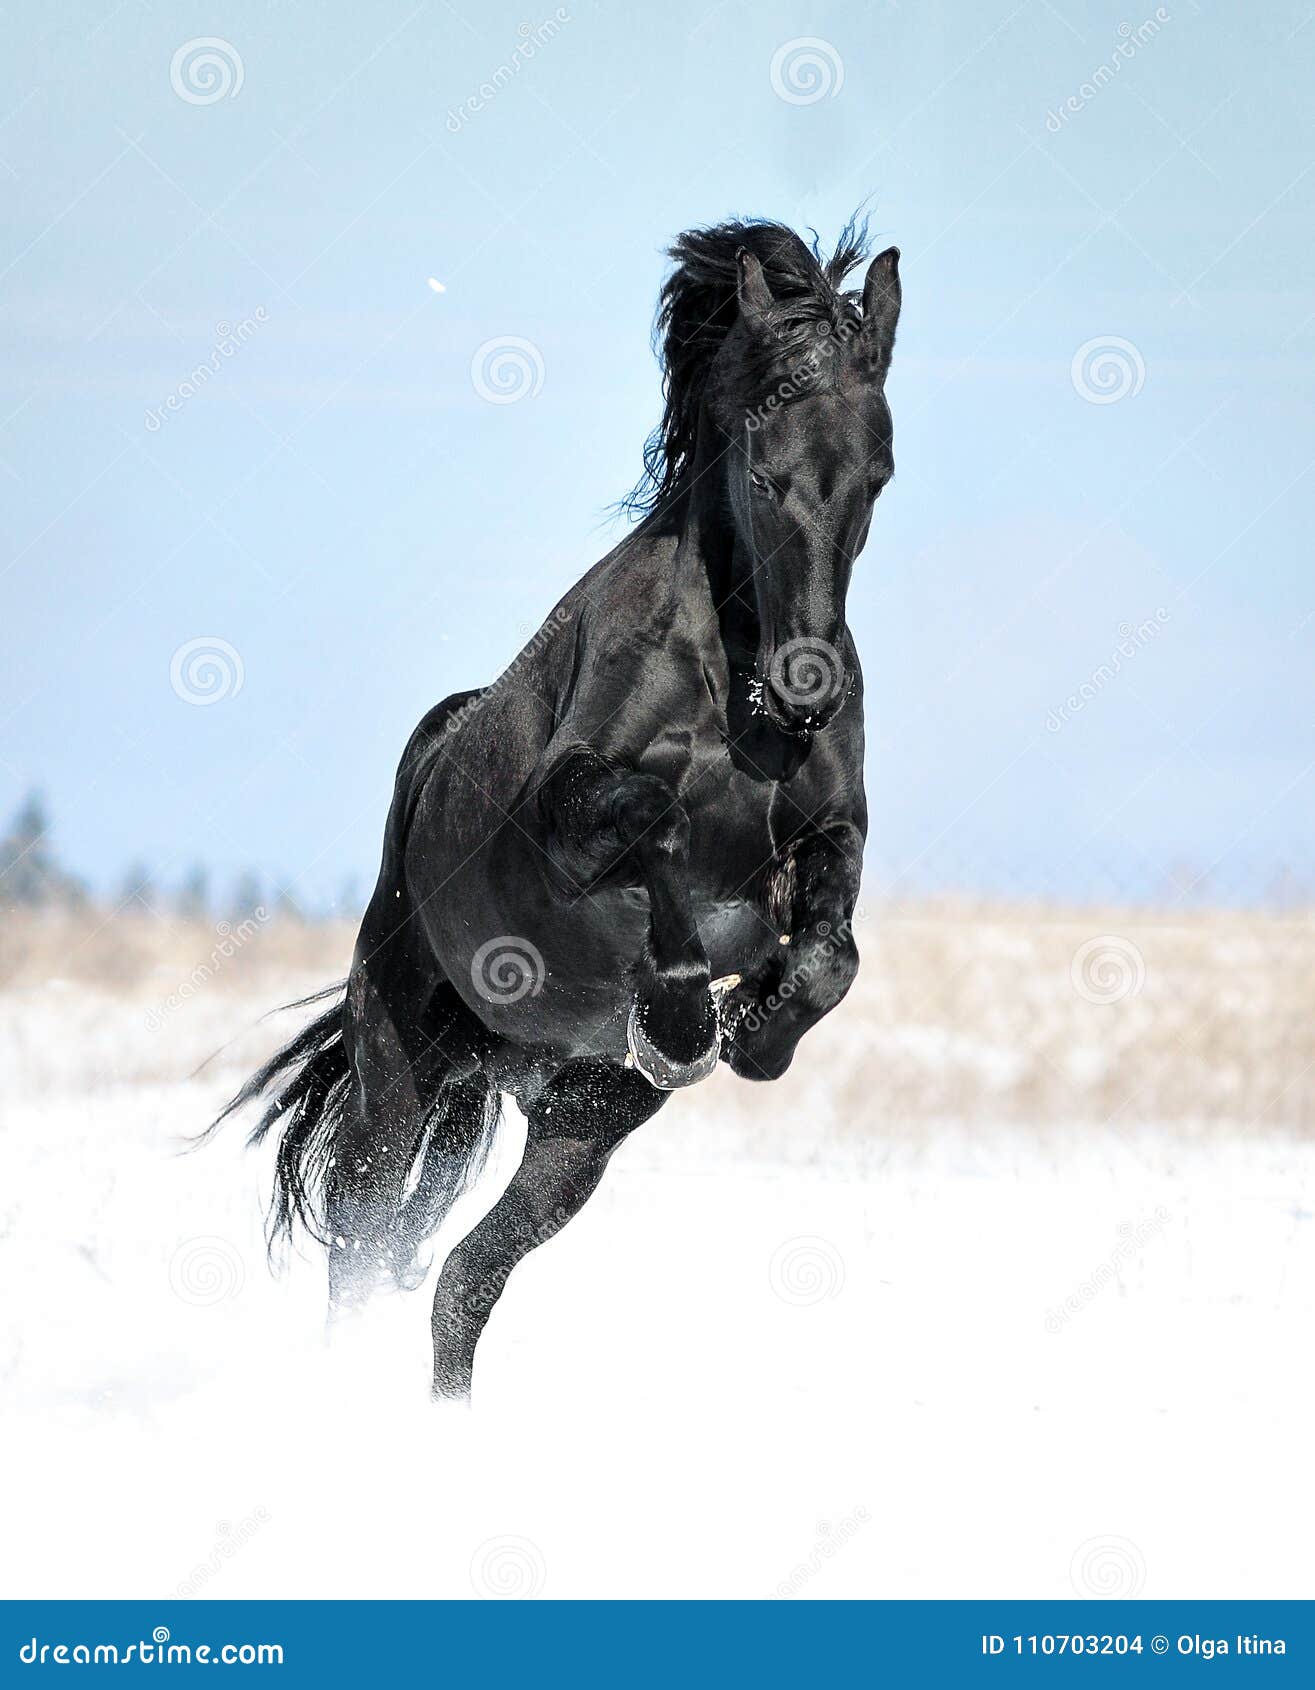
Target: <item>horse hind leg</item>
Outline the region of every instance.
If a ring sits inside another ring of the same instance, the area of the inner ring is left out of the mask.
[[[497,1095],[484,1074],[481,1030],[446,982],[432,989],[420,1010],[387,1000],[365,968],[359,966],[349,985],[347,1016],[351,1062],[351,1089],[340,1132],[324,1176],[331,1307],[337,1311],[357,1304],[380,1288],[412,1288],[425,1277],[419,1253],[486,1152],[497,1118]]]
[[[429,1265],[420,1258],[423,1247],[436,1233],[457,1197],[482,1168],[500,1120],[501,1096],[481,1072],[466,1078],[445,1077],[430,1110],[393,1225],[394,1271],[403,1289],[412,1289],[424,1280]]]
[[[380,1285],[413,1286],[424,1276],[418,1254],[486,1150],[497,1119],[497,1093],[485,1076],[488,1036],[451,987],[429,948],[407,890],[404,858],[417,798],[442,747],[447,722],[473,694],[456,694],[430,712],[414,733],[401,759],[385,834],[380,875],[359,935],[342,1019],[351,1084],[324,1177],[332,1306],[356,1302]]]
[[[469,1397],[476,1345],[515,1265],[534,1249],[550,1240],[578,1213],[598,1185],[611,1154],[627,1134],[658,1110],[667,1099],[637,1072],[595,1059],[575,1061],[560,1071],[529,1108],[526,1148],[519,1168],[488,1215],[451,1252],[440,1274],[433,1305],[434,1397],[459,1400]]]

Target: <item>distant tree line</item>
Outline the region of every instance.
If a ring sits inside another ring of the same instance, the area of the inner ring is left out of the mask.
[[[162,884],[148,864],[141,860],[128,869],[109,904],[114,913],[147,917],[171,916],[189,920],[242,919],[263,910],[268,916],[304,922],[360,913],[361,903],[356,880],[347,880],[334,907],[311,908],[299,901],[288,889],[266,881],[254,870],[243,871],[226,890],[215,890],[209,869],[198,862],[175,884]],[[91,894],[85,882],[62,866],[56,851],[48,809],[39,791],[26,796],[0,840],[0,907],[50,911],[73,911],[104,903]]]

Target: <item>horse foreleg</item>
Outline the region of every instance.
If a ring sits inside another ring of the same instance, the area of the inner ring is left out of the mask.
[[[476,1344],[514,1267],[532,1250],[554,1237],[579,1210],[596,1188],[612,1152],[627,1134],[659,1109],[666,1097],[635,1072],[599,1060],[584,1060],[564,1068],[531,1105],[526,1148],[520,1167],[491,1211],[451,1253],[440,1275],[433,1308],[434,1396],[461,1400],[469,1395]]]
[[[789,947],[783,968],[769,987],[747,981],[727,1006],[735,1027],[726,1050],[727,1063],[740,1078],[771,1081],[787,1071],[802,1036],[836,1006],[847,993],[858,971],[858,953],[851,928],[861,872],[862,836],[854,825],[846,823],[803,836],[794,846],[794,889],[791,901]]]
[[[668,783],[647,773],[617,771],[594,753],[582,747],[571,754],[542,785],[539,798],[551,849],[576,883],[585,886],[605,876],[619,876],[648,891],[650,910],[647,944],[636,965],[635,994],[628,1023],[628,1045],[635,1064],[650,1083],[667,1091],[701,1080],[714,1069],[720,1049],[718,1018],[710,990],[710,968],[691,909],[689,878],[690,818]]]

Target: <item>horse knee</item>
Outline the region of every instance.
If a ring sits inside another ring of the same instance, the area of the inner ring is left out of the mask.
[[[623,843],[628,847],[637,846],[656,854],[673,858],[688,854],[690,827],[688,816],[674,791],[663,779],[643,773],[634,773],[625,777],[613,792],[609,807],[609,820]]]

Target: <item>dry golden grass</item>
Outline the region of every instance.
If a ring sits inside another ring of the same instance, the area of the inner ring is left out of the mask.
[[[296,1013],[263,1021],[268,1012],[345,977],[352,951],[355,925],[343,922],[311,926],[287,919],[211,923],[88,911],[75,914],[6,913],[0,920],[0,1096],[92,1092],[127,1084],[184,1082],[200,1066],[236,1081],[297,1027]]]
[[[1315,919],[1311,915],[982,906],[944,902],[877,910],[857,926],[863,969],[847,1002],[810,1036],[797,1065],[770,1093],[772,1115],[846,1133],[946,1121],[1231,1123],[1245,1130],[1315,1127]],[[238,1073],[288,1034],[296,1017],[260,1021],[265,1012],[344,976],[355,936],[351,924],[304,925],[287,919],[221,929],[201,922],[85,914],[53,917],[11,913],[0,924],[0,1013],[7,1091],[181,1079],[222,1046],[221,1067]],[[762,1113],[767,1096],[721,1071],[710,1084],[709,1101],[749,1129]]]
[[[39,986],[57,980],[132,993],[172,977],[183,983],[199,970],[209,971],[205,984],[223,992],[243,991],[293,972],[328,969],[341,975],[349,963],[356,925],[348,922],[309,924],[286,918],[209,921],[129,914],[112,915],[91,908],[83,912],[6,910],[0,917],[0,991]]]
[[[858,1113],[864,1099],[879,1094],[884,1111],[916,1117],[1003,1117],[1027,1120],[1230,1120],[1245,1125],[1315,1125],[1315,920],[1307,915],[1080,910],[942,908],[880,915],[861,936],[865,964],[850,1013],[868,1048],[857,1061],[838,1027],[843,1112]]]

